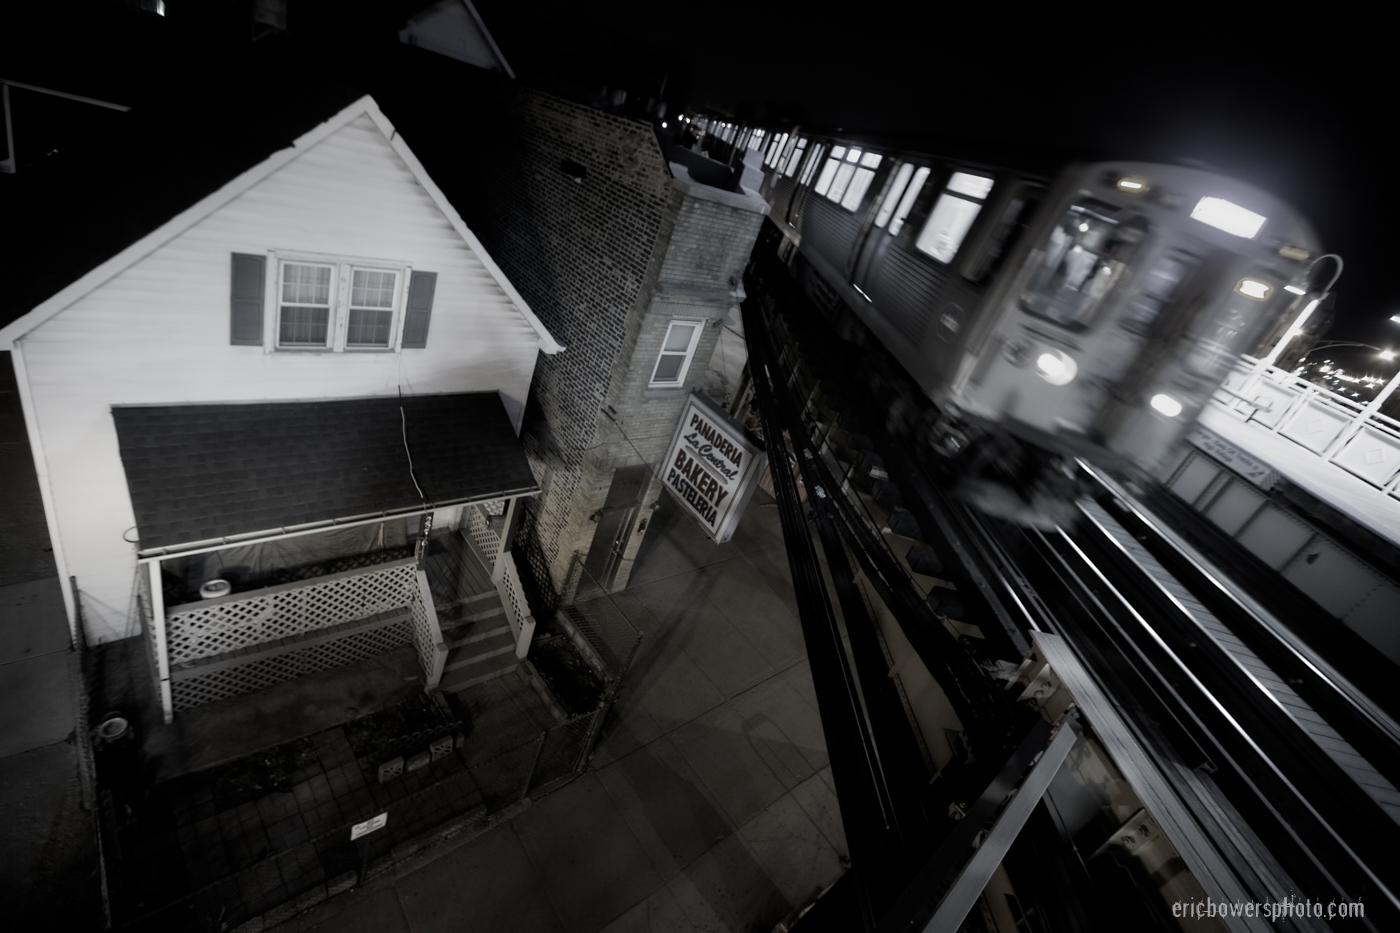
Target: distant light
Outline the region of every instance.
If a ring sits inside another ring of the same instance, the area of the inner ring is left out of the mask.
[[[667,127],[667,123],[666,121],[662,121],[662,125],[661,123],[662,128],[666,128]]]
[[[1192,212],[1190,217],[1230,234],[1245,238],[1254,238],[1266,220],[1264,216],[1248,210],[1222,198],[1202,197]]]
[[[1395,359],[1395,353],[1390,350],[1384,350],[1379,355],[1380,359],[1387,361],[1391,361]]]
[[[1390,321],[1394,323],[1400,324],[1400,314],[1396,314],[1391,316]]]
[[[1237,285],[1235,290],[1246,297],[1258,300],[1268,299],[1274,288],[1265,282],[1249,278],[1243,278]]]
[[[1146,180],[1139,177],[1123,177],[1118,180],[1117,187],[1125,192],[1140,193],[1148,188]]]
[[[1289,292],[1298,295],[1302,295],[1306,293],[1303,288],[1291,284],[1284,286],[1284,289]]]
[[[1157,394],[1152,398],[1150,403],[1153,409],[1166,416],[1173,418],[1179,415],[1182,410],[1182,404],[1177,400],[1166,394]]]
[[[1079,224],[1078,230],[1082,232],[1087,232],[1090,228],[1089,224],[1086,222]]]
[[[1331,367],[1326,365],[1320,366],[1320,371],[1325,373],[1331,372]]]
[[[1286,246],[1279,249],[1279,254],[1286,258],[1297,260],[1306,260],[1310,255],[1308,251],[1296,247]]]
[[[156,8],[155,12],[159,15],[164,16],[165,14],[165,5],[164,0],[157,0],[156,4]]]

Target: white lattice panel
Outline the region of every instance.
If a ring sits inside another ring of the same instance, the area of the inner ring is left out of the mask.
[[[439,633],[435,631],[428,614],[433,611],[431,603],[426,604],[421,595],[427,588],[426,578],[419,587],[410,605],[412,621],[412,633],[416,651],[426,676],[431,677],[436,668],[436,647],[439,640]],[[415,584],[419,573],[415,570]]]
[[[523,633],[532,622],[532,617],[520,581],[512,553],[508,553],[503,556],[504,566],[497,585],[498,592],[502,599],[506,614],[518,644]]]
[[[170,665],[229,652],[414,605],[420,601],[414,564],[404,563],[381,569],[293,587],[280,587],[242,597],[178,607],[168,614],[167,637]]]
[[[271,658],[264,658],[236,667],[223,669],[172,683],[173,702],[176,710],[183,710],[205,703],[269,687],[299,677],[353,663],[393,650],[413,638],[412,624],[406,622],[362,632]]]
[[[463,516],[467,526],[467,532],[473,543],[486,561],[489,569],[494,569],[496,560],[500,552],[501,540],[498,534],[488,526],[488,515],[503,515],[504,500],[493,500],[485,506],[498,504],[501,509],[495,512],[484,512],[482,506],[469,504],[464,507]]]

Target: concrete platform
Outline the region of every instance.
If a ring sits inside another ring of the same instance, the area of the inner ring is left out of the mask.
[[[477,928],[525,931],[743,931],[769,929],[842,875],[848,857],[777,518],[770,496],[757,493],[731,543],[715,546],[665,498],[637,560],[630,589],[611,598],[643,634],[642,644],[587,773],[510,820],[401,877],[383,879],[286,924],[286,930],[426,932]]]

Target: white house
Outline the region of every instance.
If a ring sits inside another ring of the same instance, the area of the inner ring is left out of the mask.
[[[11,351],[57,563],[72,627],[81,624],[90,644],[146,634],[166,713],[372,653],[398,641],[414,640],[432,685],[452,666],[453,632],[437,614],[455,611],[466,626],[483,581],[496,584],[511,631],[496,655],[524,654],[530,623],[504,542],[515,497],[538,492],[517,438],[538,353],[556,354],[560,348],[493,261],[372,99],[365,96],[202,198],[0,329],[0,348]],[[451,554],[425,546],[433,519],[464,531]]]

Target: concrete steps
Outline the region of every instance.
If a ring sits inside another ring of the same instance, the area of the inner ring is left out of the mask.
[[[502,611],[485,620],[457,626],[444,630],[444,639],[449,649],[439,689],[444,692],[453,692],[511,673],[519,663],[515,655],[516,647],[514,633],[506,622]]]

